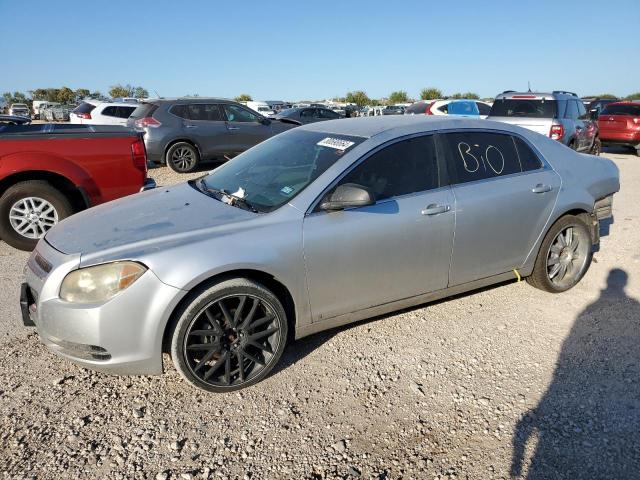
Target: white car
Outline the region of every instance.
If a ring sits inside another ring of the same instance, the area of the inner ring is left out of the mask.
[[[272,109],[266,102],[258,101],[247,101],[246,104],[247,107],[255,111],[266,118],[270,115],[274,115],[276,113]]]
[[[485,119],[488,115],[491,108],[491,104],[479,100],[453,99],[448,99],[444,100],[423,100],[416,102],[405,109],[405,115],[419,114],[434,115],[450,115],[449,108],[450,104],[455,103],[459,106],[475,104],[475,108],[466,114],[463,113],[463,109],[455,114]]]
[[[84,101],[70,113],[70,123],[75,124],[115,125],[121,125],[126,126],[129,117],[137,107],[137,104],[129,103],[109,103],[88,100]]]
[[[29,117],[30,119],[30,113],[28,105],[27,105],[23,103],[12,103],[9,109],[9,115]]]

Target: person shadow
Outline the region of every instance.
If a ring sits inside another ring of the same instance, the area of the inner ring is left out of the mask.
[[[526,444],[537,442],[525,479],[529,480],[548,479],[640,479],[640,303],[626,295],[627,273],[619,268],[609,271],[606,289],[602,290],[598,300],[588,306],[577,318],[562,346],[552,381],[538,405],[523,416],[517,424],[512,438],[513,448],[511,474],[512,478],[523,478]]]

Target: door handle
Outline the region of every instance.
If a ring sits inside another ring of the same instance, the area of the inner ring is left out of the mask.
[[[196,125],[187,125],[189,124],[185,125],[185,128],[195,128],[198,126]]]
[[[421,211],[422,216],[423,215],[430,215],[428,216],[436,215],[447,212],[450,210],[450,205],[445,205],[431,204]]]
[[[230,130],[239,130],[239,127],[227,126],[227,129]]]
[[[552,190],[552,187],[549,185],[547,185],[539,183],[536,186],[532,188],[532,192],[535,193],[544,193],[548,192]]]

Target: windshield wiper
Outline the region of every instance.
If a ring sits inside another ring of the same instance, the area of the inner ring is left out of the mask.
[[[252,203],[245,199],[241,197],[232,194],[223,189],[218,189],[207,187],[204,181],[201,180],[199,187],[202,191],[209,194],[218,195],[223,198],[219,199],[232,206],[237,206],[250,211],[254,213],[262,213]],[[227,199],[225,201],[221,199]]]

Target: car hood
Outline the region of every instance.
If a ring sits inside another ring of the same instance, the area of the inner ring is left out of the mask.
[[[45,240],[56,249],[67,254],[81,253],[83,257],[93,254],[135,249],[143,251],[156,245],[171,243],[181,243],[203,236],[213,234],[212,229],[228,227],[257,218],[257,214],[231,206],[201,193],[188,183],[184,183],[171,187],[162,187],[149,191],[133,195],[86,210],[70,217],[61,222],[47,233]]]

